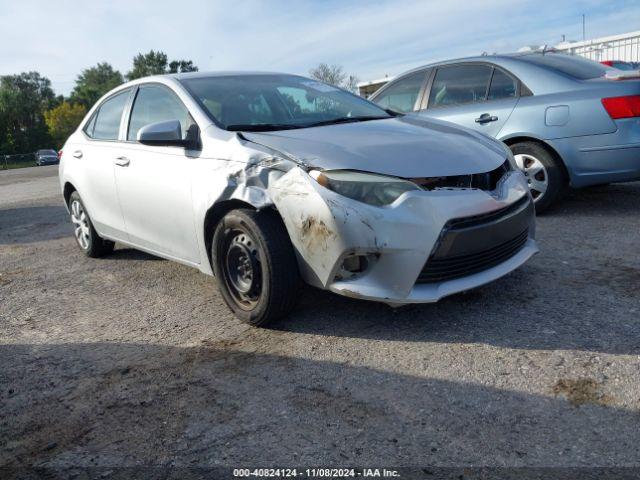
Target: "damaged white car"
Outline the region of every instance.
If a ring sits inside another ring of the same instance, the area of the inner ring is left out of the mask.
[[[109,253],[117,242],[192,266],[216,278],[226,303],[240,319],[255,326],[289,313],[296,302],[301,281],[351,297],[378,301],[393,305],[428,302],[485,284],[517,268],[537,252],[533,204],[524,175],[515,167],[511,152],[498,141],[448,123],[395,114],[340,89],[299,76],[258,73],[197,73],[143,78],[123,85],[101,98],[63,148],[59,175],[63,193],[79,247],[93,258]]]

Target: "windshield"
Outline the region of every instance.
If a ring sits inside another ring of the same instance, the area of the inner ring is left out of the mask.
[[[42,155],[53,156],[57,156],[57,152],[53,150],[38,150],[37,154]]]
[[[393,116],[381,108],[359,97],[327,84],[302,77],[290,75],[234,75],[184,79],[180,80],[190,92],[204,107],[217,124],[228,130],[264,131],[300,128],[337,123],[387,118]]]
[[[597,62],[581,57],[562,54],[545,53],[547,54],[531,54],[521,57],[522,60],[557,71],[574,78],[581,80],[585,80],[604,76],[608,67]]]

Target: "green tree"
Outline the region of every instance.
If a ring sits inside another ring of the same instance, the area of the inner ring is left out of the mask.
[[[156,51],[152,50],[145,54],[140,53],[134,57],[132,70],[127,73],[127,79],[131,80],[151,75],[157,75],[171,73],[197,71],[198,67],[194,65],[191,60],[174,60],[169,63],[167,54],[161,51]]]
[[[173,73],[192,72],[198,71],[198,67],[194,65],[191,60],[175,60],[169,63],[169,73]]]
[[[59,150],[62,146],[67,138],[74,132],[84,117],[87,111],[84,105],[64,101],[59,105],[49,110],[44,113],[45,121],[50,135]]]
[[[117,86],[123,83],[124,79],[121,73],[113,68],[109,63],[99,63],[95,66],[86,69],[77,77],[75,86],[70,97],[70,101],[81,104],[88,109],[103,95]]]
[[[56,105],[56,99],[49,80],[36,72],[29,72],[16,75],[0,76],[0,153],[8,154],[32,152],[40,148],[50,147],[51,140],[44,119],[44,112]]]
[[[145,54],[139,54],[134,57],[133,62],[133,67],[131,71],[127,73],[127,79],[131,80],[151,75],[157,75],[166,73],[168,58],[166,54],[160,51],[156,52],[152,50]]]

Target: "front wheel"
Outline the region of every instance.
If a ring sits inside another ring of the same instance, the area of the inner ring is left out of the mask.
[[[288,314],[295,306],[300,285],[300,277],[294,251],[288,234],[276,212],[271,210],[257,211],[246,209],[238,209],[228,212],[215,229],[212,242],[212,265],[222,296],[229,307],[240,320],[254,326],[262,325]]]
[[[559,199],[567,183],[562,165],[552,154],[539,144],[532,142],[521,142],[515,144],[510,147],[513,153],[516,163],[526,176],[534,202],[537,214],[547,209]]]

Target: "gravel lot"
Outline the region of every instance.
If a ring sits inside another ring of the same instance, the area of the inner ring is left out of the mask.
[[[329,465],[390,466],[428,465],[547,466],[640,466],[640,183],[598,187],[569,194],[563,205],[538,220],[540,254],[521,269],[490,285],[436,304],[395,309],[306,288],[295,313],[269,329],[252,329],[238,322],[226,308],[213,280],[192,269],[122,247],[103,260],[86,259],[76,247],[57,186],[56,166],[0,172],[0,466],[103,466],[146,465],[201,466]]]

